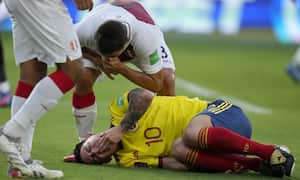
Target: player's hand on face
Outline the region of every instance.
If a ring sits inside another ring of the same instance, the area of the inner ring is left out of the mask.
[[[111,148],[109,147],[113,144],[116,144],[120,142],[122,137],[124,133],[123,134],[122,130],[120,126],[115,127],[111,128],[104,132],[98,135],[100,136],[97,146],[99,147],[98,151],[100,152],[104,152],[106,149]]]
[[[104,66],[105,65],[107,70],[108,70],[113,74],[117,74],[121,72],[125,65],[121,61],[118,57],[108,57],[110,58],[106,58],[104,62]]]
[[[102,66],[101,68],[106,75],[108,77],[112,80],[114,80],[113,74],[114,75],[118,73],[112,71],[111,65],[109,64],[107,59],[106,59],[102,61]]]
[[[93,0],[74,0],[74,1],[76,4],[78,9],[81,10],[91,10],[93,7]]]

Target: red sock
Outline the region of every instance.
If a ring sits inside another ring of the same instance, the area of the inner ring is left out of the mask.
[[[262,163],[264,161],[261,158],[257,157],[247,157],[242,155],[236,154],[221,154],[223,155],[219,155],[229,160],[236,161],[241,164],[244,168],[245,169],[257,171],[259,171]]]
[[[64,94],[74,87],[75,85],[71,78],[66,74],[62,71],[61,70],[57,70],[57,71],[49,75],[49,76],[53,81],[56,85]]]
[[[199,144],[201,148],[226,153],[247,154],[251,154],[256,155],[260,157],[265,160],[268,160],[275,149],[276,148],[272,145],[267,145],[256,142],[242,136],[236,133],[225,128],[219,127],[211,127],[207,128],[201,128],[198,135],[198,144]]]
[[[254,158],[244,157],[240,155],[228,154],[215,153],[211,152],[196,150],[194,149],[187,154],[185,163],[192,167],[194,169],[207,172],[240,172],[244,170],[252,170],[257,171],[259,170],[262,159],[258,158]]]
[[[94,92],[91,92],[85,95],[79,95],[75,93],[73,95],[73,103],[72,101],[73,107],[74,107],[78,109],[79,109],[91,106],[91,105],[95,104],[95,97]]]
[[[34,86],[31,85],[26,83],[19,80],[17,86],[15,93],[15,96],[21,97],[27,99],[32,91],[34,87]]]

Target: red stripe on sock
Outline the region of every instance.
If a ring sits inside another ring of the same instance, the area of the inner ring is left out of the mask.
[[[49,76],[54,82],[60,90],[64,93],[68,92],[71,88],[72,89],[75,85],[71,78],[66,74],[62,71],[61,70],[57,70],[57,71],[49,75]]]
[[[78,109],[79,109],[91,106],[92,105],[95,103],[95,97],[94,92],[91,92],[85,95],[79,95],[75,93],[73,95],[73,107],[77,108]]]
[[[34,87],[34,86],[31,85],[21,81],[18,81],[17,87],[15,92],[15,96],[18,96],[24,98],[28,98]]]
[[[224,128],[220,127],[209,127],[208,130],[208,136],[207,141],[208,149],[216,151],[220,151],[230,153],[249,154],[256,155],[260,157],[265,160],[269,159],[275,148],[273,145],[268,145],[257,142],[242,136],[234,132]]]

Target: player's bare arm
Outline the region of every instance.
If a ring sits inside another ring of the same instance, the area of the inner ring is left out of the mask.
[[[153,92],[159,93],[157,94],[160,95],[175,95],[175,89],[174,91],[175,82],[175,78],[174,71],[171,69],[163,69],[158,72],[154,74],[146,74],[146,73],[135,70],[127,66],[126,64],[122,63],[118,57],[114,57],[112,58],[108,58],[110,59],[104,61],[105,67],[108,71],[118,73],[122,75],[129,80],[134,83],[140,86]]]
[[[104,65],[103,60],[99,54],[95,51],[87,47],[83,47],[82,49],[83,57],[89,60],[98,67],[99,67],[100,70],[105,73],[107,77],[113,80],[114,80],[114,77],[105,69]]]
[[[153,96],[153,94],[148,92],[147,90],[138,88],[139,89],[135,89],[128,94],[128,102],[129,100],[128,112],[125,116],[123,120],[121,121],[120,125],[123,131],[124,132],[125,132],[132,128],[137,122],[144,114],[147,110],[151,103]]]
[[[121,121],[120,125],[109,129],[100,135],[104,137],[99,141],[97,146],[99,147],[98,152],[101,152],[105,150],[110,145],[118,143],[121,139],[123,137],[124,133],[131,129],[134,126],[147,110],[151,103],[154,95],[153,93],[145,89],[136,88],[130,92],[129,91],[128,98],[129,104],[128,108],[128,112],[125,116],[123,120]]]

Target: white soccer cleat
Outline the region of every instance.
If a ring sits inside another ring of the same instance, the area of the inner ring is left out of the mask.
[[[65,175],[64,174],[62,171],[58,170],[52,170],[48,169],[41,165],[41,161],[35,160],[28,164],[29,168],[31,169],[33,173],[32,177],[37,178],[43,178],[52,179],[61,178]]]
[[[9,138],[0,131],[0,150],[2,151],[11,167],[19,170],[19,177],[25,177],[32,176],[33,172],[32,171],[24,161],[18,149],[18,143],[16,143],[11,140],[9,140]]]

